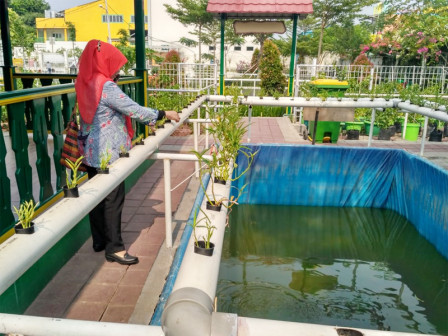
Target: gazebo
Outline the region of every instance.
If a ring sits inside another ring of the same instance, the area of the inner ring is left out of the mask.
[[[293,29],[291,55],[289,77],[288,94],[292,96],[293,88],[294,70],[296,51],[297,23],[298,18],[302,19],[313,12],[312,0],[209,0],[207,8],[207,11],[211,13],[217,18],[221,19],[221,41],[220,64],[220,84],[219,93],[223,95],[224,69],[224,29],[226,19],[232,19],[245,20],[250,19],[259,22],[274,22],[275,19],[293,19]],[[266,31],[270,33],[274,31]]]

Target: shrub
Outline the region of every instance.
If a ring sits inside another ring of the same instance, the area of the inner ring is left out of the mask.
[[[250,69],[249,71],[253,73],[254,72],[258,69],[259,57],[259,50],[260,49],[256,48],[253,53],[250,65]]]
[[[280,57],[280,53],[277,46],[270,40],[266,40],[263,47],[263,51],[260,62],[259,68],[261,83],[261,87],[267,95],[274,95],[274,93],[283,93],[287,84],[285,76],[283,74],[283,69]]]
[[[165,56],[164,62],[167,63],[180,63],[181,61],[181,60],[180,56],[178,52],[174,50],[170,50]]]

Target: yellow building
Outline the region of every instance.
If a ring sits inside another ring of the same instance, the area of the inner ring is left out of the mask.
[[[118,41],[118,32],[121,28],[127,30],[132,37],[135,29],[134,10],[134,0],[99,0],[65,10],[63,18],[36,18],[36,25],[38,41],[43,42],[51,40],[58,41],[69,41],[69,28],[68,24],[73,24],[76,30],[76,41],[88,41],[92,39],[99,39],[107,42],[110,34],[111,42],[113,43]],[[147,15],[145,15],[145,32],[147,30]],[[145,0],[144,5],[145,14],[147,13],[147,5]]]

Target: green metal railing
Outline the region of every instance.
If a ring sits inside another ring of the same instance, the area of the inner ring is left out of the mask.
[[[55,77],[61,82],[67,81],[71,82],[77,76],[68,76],[25,74],[15,74],[13,79],[21,79],[25,89],[0,93],[0,106],[6,106],[7,110],[10,136],[13,155],[16,165],[15,176],[20,202],[33,200],[33,179],[32,170],[36,170],[38,179],[40,208],[44,207],[60,192],[65,182],[65,168],[59,164],[64,138],[63,134],[76,101],[76,95],[73,83],[57,85],[50,85]],[[7,152],[3,132],[0,141],[0,237],[11,229],[15,222],[12,210],[11,199],[11,180],[12,176],[8,176],[6,158]],[[137,100],[140,90],[144,90],[141,78],[132,77],[120,81],[119,85],[126,94],[143,105],[144,103]],[[36,150],[37,161],[31,165],[29,158],[29,132],[32,132]],[[51,153],[48,144],[49,133],[53,138],[53,148]],[[136,136],[145,132],[145,127],[138,126],[136,130]],[[40,81],[42,87],[32,88],[36,79]],[[52,176],[52,171],[50,155],[52,155],[55,176]],[[51,180],[56,181],[53,186]]]

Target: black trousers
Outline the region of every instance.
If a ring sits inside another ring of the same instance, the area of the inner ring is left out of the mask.
[[[101,201],[89,214],[90,224],[94,246],[105,246],[105,250],[106,254],[126,250],[121,235],[121,218],[125,195],[125,188],[124,181]],[[88,179],[90,179],[97,174],[96,168],[87,166]]]

